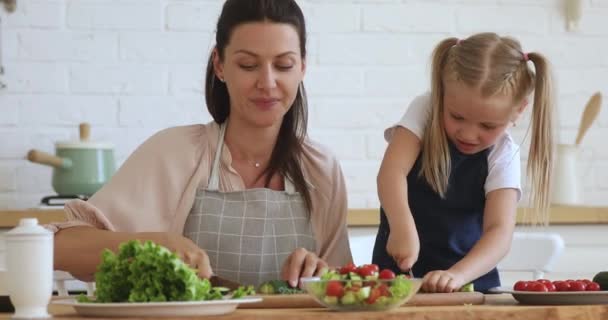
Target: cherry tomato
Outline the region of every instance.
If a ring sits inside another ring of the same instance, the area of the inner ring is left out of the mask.
[[[569,291],[585,291],[585,288],[586,286],[584,282],[574,281],[570,283],[570,286]]]
[[[356,272],[357,268],[353,263],[349,263],[339,269],[340,274],[347,274],[351,272]]]
[[[600,291],[600,285],[598,283],[594,282],[590,282],[587,286],[585,290],[588,291]]]
[[[585,284],[586,285],[587,285],[592,282],[591,280],[587,279],[580,279],[575,281],[584,282]]]
[[[545,285],[545,286],[549,292],[553,292],[557,291],[557,289],[555,285],[551,282],[547,282],[543,284]]]
[[[557,291],[569,291],[571,286],[569,282],[565,281],[555,281],[554,284],[556,288]]]
[[[392,270],[388,269],[383,269],[379,274],[379,279],[388,280],[394,279],[396,276],[394,272]]]
[[[550,283],[552,283],[550,280],[546,279],[539,279],[535,281],[538,282],[545,284]]]
[[[375,273],[373,269],[374,268],[370,266],[372,265],[365,265],[358,267],[356,273],[362,277],[370,276],[374,274]]]
[[[384,283],[381,283],[377,288],[380,293],[381,296],[384,296],[389,297],[391,294],[388,286]]]
[[[535,281],[528,285],[528,291],[543,292],[548,292],[548,290],[546,286],[543,283]]]
[[[379,266],[375,264],[368,264],[370,265],[366,265],[375,272],[379,272]]]
[[[517,281],[514,285],[514,290],[519,291],[527,291],[528,286],[529,282],[527,281]]]
[[[375,303],[375,302],[378,298],[382,296],[380,290],[377,288],[373,288],[370,293],[369,297],[366,299],[366,303],[371,304]]]
[[[343,284],[339,281],[329,281],[327,284],[326,291],[326,295],[329,296],[342,297],[344,294],[344,289]]]

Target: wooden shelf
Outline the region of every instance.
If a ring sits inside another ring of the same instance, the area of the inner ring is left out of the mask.
[[[608,224],[608,207],[574,206],[560,206],[551,206],[550,211],[549,225],[595,224]],[[379,209],[349,209],[348,218],[348,222],[349,226],[356,226],[360,227],[369,226],[377,226],[379,223]],[[518,208],[517,224],[522,224],[524,221],[523,217],[526,209],[524,208]]]
[[[25,218],[37,218],[40,224],[47,224],[53,222],[60,222],[65,221],[65,214],[63,209],[29,209],[23,210],[0,211],[0,228],[11,228],[17,225],[20,219]]]
[[[608,224],[608,207],[568,206],[553,206],[550,210],[550,216],[549,223],[552,225],[577,224]],[[11,228],[15,226],[21,218],[34,217],[38,219],[40,224],[46,224],[52,222],[60,222],[65,221],[65,212],[61,209],[29,209],[25,210],[20,210],[0,211],[0,228]],[[378,209],[375,208],[371,209],[349,209],[348,216],[348,225],[354,227],[377,226],[379,222]],[[518,209],[518,223],[522,223],[522,217],[524,213],[524,209]]]

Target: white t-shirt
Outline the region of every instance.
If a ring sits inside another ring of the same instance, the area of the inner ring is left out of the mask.
[[[520,148],[513,140],[509,133],[505,132],[496,142],[492,147],[488,155],[488,175],[484,187],[486,195],[491,191],[504,188],[512,188],[518,190],[518,199],[521,199],[521,179]],[[403,116],[399,122],[385,130],[384,135],[388,143],[392,137],[393,131],[395,127],[400,126],[409,130],[422,140],[424,131],[424,127],[431,112],[430,95],[427,93],[416,97],[411,103]]]

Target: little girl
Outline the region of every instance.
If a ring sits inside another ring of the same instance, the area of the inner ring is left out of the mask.
[[[386,130],[385,137],[389,143],[378,176],[378,191],[381,204],[380,223],[373,254],[373,263],[396,272],[412,271],[414,276],[423,278],[422,289],[428,292],[451,292],[470,282],[474,283],[475,290],[484,292],[500,284],[496,266],[509,250],[515,223],[516,208],[521,195],[519,148],[507,131],[518,119],[528,105],[528,98],[534,90],[531,124],[531,139],[527,167],[531,191],[531,201],[537,217],[544,217],[549,205],[549,190],[553,160],[552,114],[553,110],[550,73],[547,60],[539,53],[524,53],[518,41],[491,33],[481,33],[462,40],[451,38],[439,42],[432,55],[431,92],[415,98],[398,124]],[[529,66],[530,61],[534,65],[535,73]]]

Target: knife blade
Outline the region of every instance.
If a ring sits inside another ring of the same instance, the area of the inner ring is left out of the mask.
[[[240,288],[241,284],[237,282],[223,278],[219,276],[215,275],[213,275],[209,280],[212,286],[215,287],[224,287],[229,289],[230,290],[236,290],[239,286]]]

